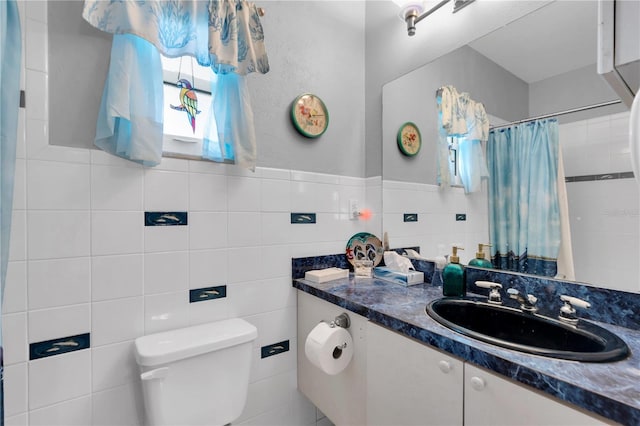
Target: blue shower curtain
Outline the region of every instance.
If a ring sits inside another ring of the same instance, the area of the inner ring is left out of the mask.
[[[21,52],[21,39],[20,20],[16,0],[2,0],[0,4],[0,425],[4,424],[3,383],[3,362],[1,322],[2,307],[9,252],[9,242],[11,223],[15,164],[18,114],[19,105]]]
[[[490,132],[487,148],[487,158],[489,170],[489,204],[490,238],[492,245],[492,261],[495,268],[547,276],[556,276],[557,260],[561,240],[560,213],[557,185],[559,143],[557,119],[535,121]]]

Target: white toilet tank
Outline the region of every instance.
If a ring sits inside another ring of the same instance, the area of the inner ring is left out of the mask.
[[[149,426],[168,426],[225,425],[238,418],[244,409],[248,388],[252,354],[252,342],[257,338],[257,329],[251,324],[241,319],[235,318],[139,337],[135,342],[135,357],[140,368],[147,421]]]

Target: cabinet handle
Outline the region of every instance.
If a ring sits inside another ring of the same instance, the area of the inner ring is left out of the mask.
[[[471,386],[474,390],[478,391],[482,391],[486,386],[486,383],[484,379],[483,379],[479,377],[475,376],[470,379]]]
[[[447,374],[452,370],[452,366],[450,362],[449,361],[441,360],[438,364],[439,369],[444,373]]]

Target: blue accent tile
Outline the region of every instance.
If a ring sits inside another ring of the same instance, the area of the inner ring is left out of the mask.
[[[209,300],[222,298],[226,298],[226,285],[220,285],[222,286],[209,287],[189,290],[189,295],[190,303],[205,301]]]
[[[265,358],[289,351],[289,340],[284,341],[261,347],[261,358]]]
[[[418,222],[418,214],[416,213],[404,213],[403,216],[403,221],[406,222]]]
[[[188,225],[188,212],[145,212],[145,226],[183,226]]]
[[[90,347],[90,333],[87,333],[78,335],[58,338],[46,341],[32,343],[29,345],[30,355],[30,360],[34,360],[80,350],[85,349]]]
[[[574,176],[566,177],[565,180],[566,183],[581,182],[588,182],[593,181],[606,180],[625,179],[634,178],[634,173],[631,171],[627,172],[620,172],[601,174]]]
[[[466,221],[466,214],[458,213],[460,214],[456,214],[455,218],[457,222],[458,221]]]
[[[291,213],[291,224],[315,224],[316,222],[316,213]]]

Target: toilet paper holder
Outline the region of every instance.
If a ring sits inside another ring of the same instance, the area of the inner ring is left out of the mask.
[[[350,327],[350,319],[347,313],[342,313],[334,318],[334,320],[328,325],[333,328],[337,326],[345,329]]]

